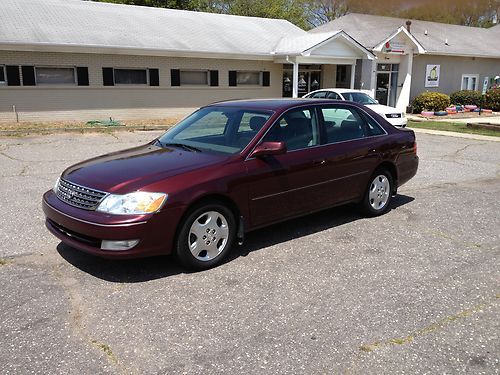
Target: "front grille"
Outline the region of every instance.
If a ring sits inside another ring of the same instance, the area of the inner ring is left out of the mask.
[[[395,113],[391,114],[386,114],[386,117],[389,118],[401,118],[401,113]]]
[[[101,246],[101,240],[92,237],[77,233],[66,228],[49,219],[47,219],[51,226],[62,234],[82,243],[89,245],[96,248],[100,248]]]
[[[107,193],[72,183],[61,178],[58,184],[56,194],[59,199],[66,203],[76,207],[88,210],[95,210],[104,198],[106,197]]]

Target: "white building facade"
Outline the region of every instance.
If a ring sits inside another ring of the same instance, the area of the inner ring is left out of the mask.
[[[456,88],[447,81],[459,75],[463,85],[476,88],[485,76],[493,76],[499,60],[494,51],[473,64],[454,54],[447,56],[430,54],[429,50],[401,20],[392,21],[372,40],[368,41],[348,15],[321,27],[307,32],[284,20],[254,18],[71,0],[3,0],[1,5],[4,22],[0,25],[0,121],[90,120],[112,117],[118,119],[180,117],[196,108],[213,102],[241,98],[298,97],[316,89],[332,87],[369,89],[379,101],[404,109],[421,88],[415,78],[426,65],[438,66],[440,83],[431,90]],[[362,20],[365,29],[369,29],[369,22]],[[481,69],[473,67],[480,61],[483,65]],[[446,67],[449,61],[455,71]]]

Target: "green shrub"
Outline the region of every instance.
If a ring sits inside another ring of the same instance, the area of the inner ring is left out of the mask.
[[[483,108],[491,109],[496,112],[500,112],[500,88],[493,88],[489,90],[486,92],[484,100]]]
[[[480,91],[470,90],[462,90],[452,93],[450,99],[452,104],[459,105],[475,105],[479,107],[482,103],[483,96]]]
[[[446,109],[450,104],[450,97],[446,94],[434,92],[424,92],[419,95],[414,99],[412,104],[413,108],[413,113],[419,113],[425,110],[428,111],[440,111]]]

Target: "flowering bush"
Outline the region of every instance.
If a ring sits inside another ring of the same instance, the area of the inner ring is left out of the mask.
[[[413,108],[413,113],[419,113],[423,111],[442,111],[450,105],[450,97],[446,94],[434,92],[424,92],[419,95],[414,99],[412,104]]]

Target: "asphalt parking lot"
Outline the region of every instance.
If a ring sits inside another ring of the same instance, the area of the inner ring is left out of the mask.
[[[168,257],[128,261],[108,261],[81,254],[59,243],[44,227],[40,201],[43,192],[51,188],[61,170],[75,162],[99,154],[136,145],[156,137],[156,132],[57,135],[0,139],[1,214],[0,235],[0,372],[4,374],[48,373],[53,374],[178,374],[218,373],[265,374],[461,373],[492,374],[500,372],[500,310],[500,143],[422,134],[417,135],[421,164],[417,177],[401,188],[390,212],[380,218],[364,219],[348,207],[329,210],[252,233],[223,266],[200,273],[186,273]]]

